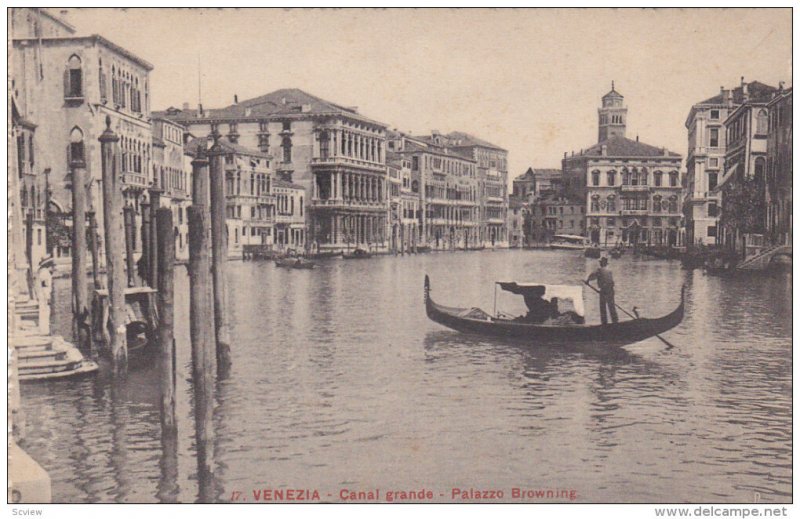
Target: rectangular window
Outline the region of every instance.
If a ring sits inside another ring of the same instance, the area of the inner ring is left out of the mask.
[[[708,209],[708,216],[711,217],[717,217],[718,215],[718,207],[716,203],[714,202],[709,202]]]
[[[608,172],[607,175],[607,182],[608,186],[614,186],[615,184],[615,173],[613,172]]]
[[[607,218],[607,226],[610,227],[614,227],[615,225],[615,218]]]
[[[708,189],[709,191],[713,191],[717,186],[717,173],[709,173],[708,176]]]
[[[717,231],[717,230],[716,226],[708,226],[707,231],[707,237],[716,237]]]
[[[593,186],[599,186],[600,182],[600,173],[598,172],[593,172],[592,175],[592,182]]]
[[[712,147],[718,147],[719,145],[719,129],[715,128],[711,128],[710,131],[709,146]]]
[[[710,113],[710,119],[713,120],[718,120],[719,118],[719,110],[711,110]]]

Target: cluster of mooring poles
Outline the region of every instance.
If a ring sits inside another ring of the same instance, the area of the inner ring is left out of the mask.
[[[174,332],[174,281],[175,247],[172,210],[159,204],[160,189],[149,189],[150,204],[142,204],[142,255],[139,261],[139,281],[134,260],[135,218],[133,207],[124,207],[118,145],[119,138],[111,128],[111,119],[106,117],[106,128],[100,137],[102,162],[102,191],[108,321],[107,326],[99,314],[105,314],[99,302],[90,309],[87,274],[87,216],[89,223],[89,242],[91,246],[93,286],[97,291],[102,289],[99,273],[99,253],[95,212],[87,209],[88,190],[86,165],[82,156],[70,161],[73,181],[72,290],[73,298],[73,335],[80,348],[92,356],[97,355],[92,340],[92,322],[100,322],[115,380],[123,379],[127,375],[128,361],[126,294],[156,294],[155,298],[149,297],[150,315],[156,316],[157,364],[161,400],[162,452],[161,464],[167,481],[173,481],[167,488],[158,488],[161,501],[173,500],[176,496],[177,482],[176,366]],[[213,471],[213,428],[214,378],[227,378],[231,368],[230,335],[226,312],[227,301],[225,278],[227,243],[225,232],[224,151],[215,132],[211,149],[200,147],[192,164],[193,183],[192,206],[188,208],[189,237],[190,325],[195,426],[200,502],[213,502],[216,498]]]

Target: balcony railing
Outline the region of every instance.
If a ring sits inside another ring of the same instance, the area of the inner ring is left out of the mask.
[[[148,186],[147,179],[146,175],[137,173],[127,172],[122,174],[122,179],[123,183],[127,185],[146,187]]]
[[[340,207],[366,209],[388,209],[387,201],[377,201],[334,199],[328,199],[312,198],[312,206],[323,207]]]
[[[350,157],[342,156],[328,156],[327,158],[323,157],[316,157],[312,158],[312,166],[324,166],[347,165],[367,168],[385,170],[385,165],[378,163]]]
[[[620,187],[622,192],[648,192],[652,187],[648,185],[621,185]]]
[[[650,212],[649,211],[648,209],[624,209],[620,211],[620,214],[624,216],[633,215],[646,215]]]

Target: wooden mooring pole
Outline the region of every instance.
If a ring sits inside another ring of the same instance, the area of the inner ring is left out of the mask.
[[[160,460],[161,476],[159,482],[157,496],[160,502],[177,502],[178,486],[177,482],[178,472],[176,406],[176,371],[174,329],[174,279],[175,245],[172,212],[169,208],[159,208],[156,214],[156,226],[157,246],[160,253],[158,257],[158,308],[159,322],[157,331],[159,352],[158,359],[160,395],[161,401],[160,411],[162,455]]]
[[[123,231],[121,220],[122,198],[121,182],[117,173],[118,162],[116,149],[119,138],[112,130],[110,117],[106,116],[106,130],[100,135],[102,162],[104,224],[106,251],[107,282],[110,310],[110,345],[113,371],[116,376],[124,376],[127,372],[127,345],[125,315],[125,279],[122,237]]]
[[[150,285],[151,275],[151,269],[156,266],[150,263],[151,259],[150,251],[152,242],[150,216],[150,204],[146,203],[140,204],[141,212],[141,249],[140,264],[141,266],[139,274],[142,279],[143,284],[155,288]]]
[[[126,264],[127,282],[129,287],[136,286],[136,276],[134,252],[134,242],[135,218],[134,207],[126,205],[123,209],[123,217],[125,232]]]
[[[73,159],[69,165],[72,172],[72,215],[73,225],[71,258],[72,256],[72,296],[73,324],[73,338],[82,352],[87,353],[91,352],[90,314],[88,300],[87,257],[86,206],[86,165],[81,156]]]
[[[214,143],[209,153],[211,236],[212,240],[212,263],[216,349],[217,375],[221,378],[225,378],[229,375],[231,364],[230,336],[226,310],[228,301],[225,275],[227,258],[227,240],[225,226],[226,199],[225,194],[225,175],[223,157],[225,152],[219,143],[219,135],[216,131],[213,135]]]
[[[92,271],[93,285],[95,289],[101,288],[101,284],[99,274],[99,246],[98,241],[99,237],[98,232],[96,215],[94,211],[89,211],[88,214],[89,225],[90,247],[92,259]]]
[[[209,165],[202,148],[193,162],[193,206],[188,207],[189,245],[190,307],[190,332],[192,347],[193,382],[195,415],[195,427],[198,469],[199,495],[199,502],[208,503],[214,501],[213,468],[213,388],[215,340],[213,313],[211,298],[211,283],[209,253],[210,244],[207,231],[209,218],[207,169]]]
[[[159,208],[156,216],[158,249],[160,253],[158,259],[158,308],[159,322],[158,326],[159,356],[159,376],[161,392],[161,419],[162,427],[169,429],[175,429],[175,382],[174,307],[174,279],[175,245],[173,230],[172,211],[168,208]]]
[[[161,190],[157,188],[152,188],[149,190],[150,206],[150,215],[149,219],[150,225],[150,239],[148,243],[148,264],[149,268],[148,273],[148,284],[155,289],[158,285],[158,260],[159,250],[157,244],[157,212],[160,207],[160,196]]]

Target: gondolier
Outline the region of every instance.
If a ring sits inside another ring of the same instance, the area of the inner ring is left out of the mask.
[[[597,270],[590,274],[586,281],[587,284],[596,278],[600,289],[600,312],[602,324],[607,324],[607,314],[606,307],[610,313],[613,323],[617,323],[618,319],[614,297],[614,283],[612,271],[607,268],[608,262],[608,258],[604,257],[600,259],[600,266]]]

